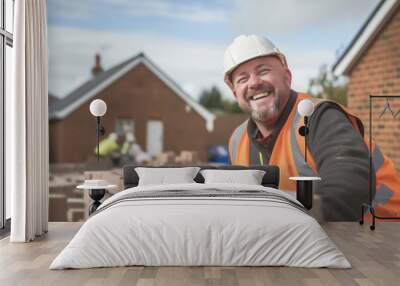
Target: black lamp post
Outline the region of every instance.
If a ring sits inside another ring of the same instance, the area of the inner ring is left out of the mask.
[[[298,113],[302,116],[304,117],[304,125],[300,127],[298,131],[301,136],[305,137],[305,155],[304,153],[305,158],[305,162],[307,163],[307,159],[308,139],[309,129],[308,124],[308,120],[314,111],[314,105],[312,101],[308,99],[304,99],[303,101],[302,99],[298,105]]]
[[[96,99],[91,102],[90,107],[90,111],[92,115],[96,117],[96,121],[97,147],[97,162],[99,162],[99,152],[100,154],[99,145],[100,137],[105,134],[105,128],[101,124],[101,117],[106,113],[107,109],[107,105],[102,99]],[[89,215],[96,211],[96,210],[101,203],[100,200],[104,197],[106,189],[104,188],[90,188],[89,191],[89,195],[93,202],[89,207]]]
[[[313,177],[305,176],[305,174],[300,174],[299,173],[300,177],[295,177],[289,178],[296,180],[296,199],[299,201],[309,210],[312,208],[313,200],[313,181],[321,179],[318,177]],[[312,114],[314,110],[314,105],[312,101],[308,99],[303,99],[305,100],[300,101],[298,105],[298,114],[304,117],[304,125],[300,127],[298,131],[300,135],[305,137],[305,149],[304,158],[306,165],[307,163],[308,137],[309,131],[308,122],[309,124],[309,118]]]
[[[90,107],[90,111],[92,115],[96,117],[96,121],[97,125],[96,129],[97,137],[97,160],[99,163],[99,143],[100,137],[104,135],[105,133],[105,129],[101,124],[101,117],[105,114],[107,110],[107,106],[105,102],[104,101],[100,99],[96,99],[91,102]]]

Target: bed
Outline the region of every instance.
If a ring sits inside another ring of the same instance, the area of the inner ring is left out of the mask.
[[[192,180],[187,182],[175,181],[167,174],[171,169],[171,174],[184,169],[170,166],[163,168],[137,168],[137,166],[125,166],[124,171],[124,180],[125,190],[107,199],[85,223],[72,240],[50,265],[50,269],[109,267],[136,265],[153,266],[274,266],[351,268],[350,264],[343,254],[330,239],[315,219],[310,216],[302,205],[291,196],[277,189],[279,182],[279,169],[274,166],[267,167],[259,166],[250,167],[232,166],[190,166],[198,169],[191,173]],[[222,183],[215,179],[215,174],[221,175],[220,170],[227,171],[229,181]],[[259,184],[244,180],[248,171],[257,178]],[[159,183],[155,178],[160,174],[164,174]],[[140,184],[148,180],[149,184]],[[147,177],[142,174],[148,171]]]

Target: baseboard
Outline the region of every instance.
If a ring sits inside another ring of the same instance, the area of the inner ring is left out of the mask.
[[[4,228],[1,228],[0,231],[0,239],[1,239],[10,235],[11,223],[11,218],[10,218],[6,220]]]

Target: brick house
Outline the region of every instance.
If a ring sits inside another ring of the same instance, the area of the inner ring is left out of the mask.
[[[400,1],[392,0],[380,2],[342,55],[332,68],[335,75],[344,75],[348,77],[348,108],[363,120],[366,132],[369,132],[369,95],[400,95]],[[373,99],[372,108],[372,126],[373,138],[380,146],[386,155],[393,159],[396,166],[400,171],[400,111],[395,118],[389,111],[381,115],[387,100],[383,98]],[[387,99],[395,116],[400,109],[400,98],[396,99]]]
[[[48,102],[49,106],[50,106],[55,103],[58,99],[57,97],[50,93],[48,95]]]
[[[200,160],[207,161],[207,149],[214,144],[226,144],[233,130],[245,116],[217,117],[191,98],[168,76],[155,65],[148,57],[141,53],[105,71],[100,67],[100,57],[96,55],[96,63],[92,71],[93,77],[71,92],[67,96],[52,103],[49,110],[50,125],[49,129],[50,145],[50,163],[73,162],[82,162],[93,156],[96,143],[96,121],[89,111],[90,102],[98,97],[107,103],[107,112],[103,118],[102,123],[108,133],[113,132],[121,133],[128,128],[134,132],[137,142],[152,155],[165,151],[174,151],[178,153],[183,150],[197,151]]]

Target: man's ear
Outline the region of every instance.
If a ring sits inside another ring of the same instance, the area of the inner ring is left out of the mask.
[[[235,98],[238,97],[236,95],[235,88],[232,81],[230,79],[229,82],[227,82],[228,85],[230,90],[231,90]]]
[[[287,67],[286,70],[285,82],[289,87],[291,86],[292,76],[291,72]]]
[[[237,96],[236,91],[233,89],[232,88],[232,92],[236,100]]]

